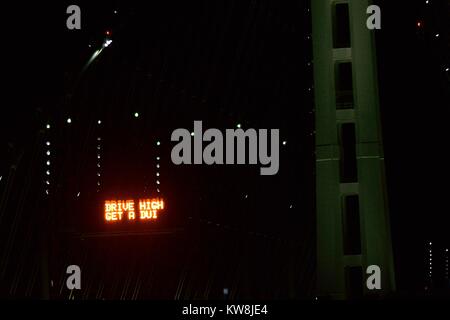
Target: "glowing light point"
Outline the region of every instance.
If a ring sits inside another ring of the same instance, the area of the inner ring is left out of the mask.
[[[112,42],[112,40],[108,39],[107,41],[106,39],[103,45],[104,49],[105,48],[109,47]]]
[[[70,118],[68,118],[67,121],[68,124],[71,124],[72,123],[72,119]]]
[[[283,141],[282,143],[284,147],[285,146],[287,145],[287,141]]]
[[[138,118],[139,117],[139,113],[137,112],[135,112],[134,115],[135,118]]]
[[[51,128],[50,124],[47,124],[46,127],[46,129],[50,129]]]
[[[99,125],[103,124],[102,123],[101,119],[100,121],[99,119],[97,123],[99,124],[97,125]]]
[[[158,140],[156,144],[158,145],[156,146],[158,146],[162,145],[161,144],[160,140],[159,142]]]
[[[242,125],[239,123],[238,125],[237,123],[237,128],[240,129],[241,129]]]

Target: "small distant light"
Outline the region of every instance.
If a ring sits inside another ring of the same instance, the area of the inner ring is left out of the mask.
[[[291,206],[288,208],[293,209],[293,205],[289,205]]]
[[[70,118],[68,118],[67,121],[68,124],[71,124],[72,123],[72,119]]]
[[[158,163],[156,166],[159,170],[160,166]]]
[[[156,144],[158,145],[156,146],[158,146],[162,145],[161,144],[160,140],[159,142],[158,140]]]
[[[244,197],[246,200],[248,198],[248,194],[247,193]]]
[[[52,152],[48,151],[46,152],[47,156],[50,156],[52,154],[50,153]]]
[[[50,129],[51,128],[50,124],[47,124],[46,127],[46,129]]]
[[[50,181],[47,180],[46,183],[48,185],[50,185]]]
[[[101,167],[100,163],[98,163],[97,166],[99,169]]]
[[[160,175],[159,171],[158,173],[157,171],[156,176],[159,177]]]
[[[417,27],[420,27],[418,28],[422,27],[422,23],[420,21],[418,22],[417,23]]]
[[[159,186],[160,182],[158,179],[156,182]]]
[[[46,172],[47,175],[50,175],[50,171],[48,169]]]
[[[137,111],[135,114],[134,112],[134,117],[137,118],[139,117],[139,113]]]
[[[47,161],[46,164],[48,166],[50,166],[50,161]]]
[[[48,189],[45,191],[48,196],[49,194],[49,193]]]
[[[282,143],[284,147],[285,146],[287,145],[287,141],[283,141]]]
[[[432,242],[429,242],[429,245],[432,245]]]
[[[112,33],[108,30],[104,33],[108,36],[112,35],[110,34]]]
[[[440,34],[438,33],[434,36],[437,38],[439,38]]]
[[[196,134],[193,132],[192,131],[191,136],[194,136]]]
[[[103,124],[102,123],[101,119],[100,121],[99,119],[97,123],[99,124],[97,125],[99,125]]]
[[[100,177],[102,175],[99,173],[97,173],[97,176]]]
[[[102,140],[101,137],[97,137],[97,141],[101,141]]]
[[[117,14],[119,12],[116,10],[114,10],[114,14]]]
[[[447,72],[449,72],[450,70],[450,68],[447,67],[445,70]]]
[[[425,3],[428,4],[429,4],[429,0],[426,0]]]
[[[157,159],[158,162],[160,159],[159,155],[156,159]]]
[[[51,144],[48,140],[46,143],[47,146],[50,146]]]
[[[80,192],[78,192],[77,195],[78,198],[80,196]]]
[[[106,48],[112,43],[112,40],[109,39],[104,42],[103,47]]]
[[[448,248],[444,251],[448,252]]]
[[[224,288],[223,290],[223,294],[226,295],[230,294],[229,293],[229,289],[228,288]]]
[[[160,189],[157,189],[157,192],[160,193]]]
[[[101,155],[99,153],[97,156],[97,159],[100,159],[101,157]]]

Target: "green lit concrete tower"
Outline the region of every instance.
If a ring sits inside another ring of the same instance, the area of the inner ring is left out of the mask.
[[[386,191],[384,161],[379,112],[379,104],[374,33],[366,27],[367,9],[371,3],[367,0],[350,0],[344,1],[322,0],[312,0],[313,48],[315,89],[316,141],[317,275],[317,287],[318,295],[335,299],[344,299],[364,295],[384,296],[395,289],[394,271]],[[381,290],[368,291],[366,284],[366,268],[372,264],[381,267]]]

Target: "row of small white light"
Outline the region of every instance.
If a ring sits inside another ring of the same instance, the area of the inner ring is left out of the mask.
[[[46,127],[47,134],[47,138],[45,142],[45,146],[44,151],[45,149],[45,155],[44,159],[45,163],[45,182],[44,180],[45,186],[45,192],[47,196],[50,194],[51,174],[51,143],[49,137],[49,131],[51,127],[50,124],[47,124]]]
[[[161,193],[161,181],[160,183],[161,178],[160,169],[161,169],[160,162],[161,159],[160,154],[160,148],[161,142],[158,140],[156,143],[157,148],[156,167],[156,187],[157,193]]]
[[[96,158],[96,166],[97,192],[100,192],[101,186],[101,171],[102,145],[102,138],[99,133],[99,135],[97,137]],[[102,123],[101,119],[100,121],[99,119],[97,123],[99,127],[99,130],[98,130],[100,133],[100,127]]]
[[[432,242],[429,242],[429,264],[428,271],[429,271],[428,275],[431,280],[432,276]]]
[[[449,279],[448,268],[449,250],[448,249],[449,248],[445,249],[445,278],[448,280]]]

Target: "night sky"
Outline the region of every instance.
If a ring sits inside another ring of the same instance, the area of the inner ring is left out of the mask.
[[[313,298],[315,281],[315,193],[313,64],[309,1],[230,1],[167,2],[146,5],[125,1],[95,2],[81,1],[82,30],[69,32],[65,26],[67,3],[23,8],[6,4],[8,19],[2,20],[3,78],[0,148],[0,297],[20,298],[43,296],[43,256],[48,258],[50,297],[58,299],[146,299],[211,299],[223,297],[223,288],[229,288],[231,298],[261,298],[266,299]],[[438,251],[450,246],[447,192],[448,165],[446,159],[448,106],[450,97],[450,30],[450,2],[442,0],[407,2],[377,1],[382,10],[382,30],[376,31],[379,83],[390,211],[398,294],[421,295],[425,284],[426,244],[432,240]],[[193,120],[202,120],[204,128],[280,128],[280,172],[274,176],[259,176],[259,166],[174,166],[170,159],[172,131],[178,128],[193,130]],[[115,197],[141,197],[159,194],[166,200],[167,210],[155,225],[105,226],[102,216],[103,201]],[[80,264],[88,289],[74,295],[64,288],[66,265]],[[113,41],[86,69],[86,63],[107,38]],[[99,237],[110,231],[129,234],[116,237]],[[162,230],[167,234],[149,236]]]

